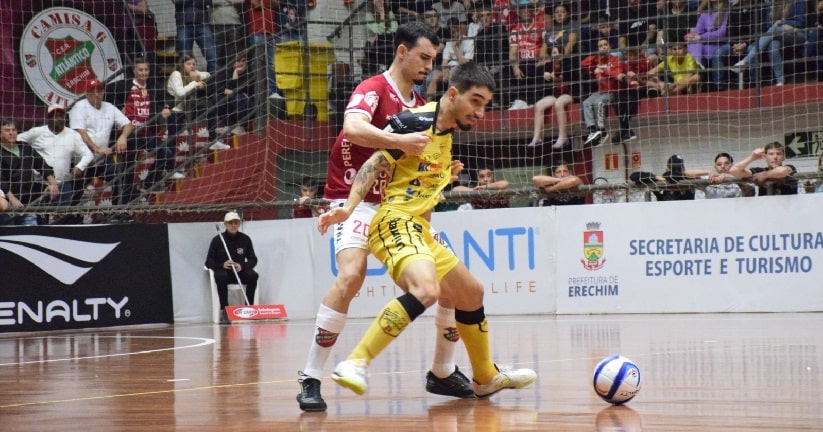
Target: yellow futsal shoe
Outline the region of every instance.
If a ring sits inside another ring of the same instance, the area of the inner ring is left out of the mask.
[[[514,370],[507,368],[502,368],[495,365],[499,372],[492,380],[485,384],[481,384],[473,381],[472,385],[475,393],[478,398],[486,398],[491,396],[501,390],[506,389],[518,389],[526,387],[536,381],[538,375],[533,370],[524,368]]]
[[[362,395],[368,390],[368,381],[367,362],[363,359],[350,359],[339,363],[332,374],[331,377],[336,383],[351,390],[358,395]]]

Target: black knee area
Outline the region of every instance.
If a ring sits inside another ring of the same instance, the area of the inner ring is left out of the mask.
[[[422,314],[426,309],[424,305],[410,293],[407,293],[397,298],[398,301],[403,307],[406,311],[412,321]]]
[[[462,324],[478,324],[482,323],[485,319],[485,314],[483,305],[480,308],[474,311],[464,311],[459,309],[455,309],[455,320]]]

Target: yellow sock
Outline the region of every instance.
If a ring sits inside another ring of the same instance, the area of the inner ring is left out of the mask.
[[[369,363],[404,330],[407,325],[412,321],[402,304],[396,298],[388,303],[372,323],[363,337],[348,357],[348,359],[364,359]]]
[[[491,359],[489,339],[486,319],[484,317],[481,323],[469,324],[462,323],[458,321],[456,324],[460,337],[463,341],[468,354],[473,371],[473,379],[481,384],[488,383],[498,372]]]

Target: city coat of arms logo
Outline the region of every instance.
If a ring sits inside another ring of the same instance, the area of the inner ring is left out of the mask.
[[[56,104],[67,106],[84,93],[85,83],[93,79],[104,81],[121,68],[122,64],[117,46],[108,28],[91,15],[76,9],[65,7],[54,7],[42,11],[33,16],[24,29],[20,44],[20,64],[27,82],[40,99],[48,105]]]
[[[581,259],[581,263],[586,270],[593,271],[601,269],[604,265],[606,260],[603,256],[604,254],[604,234],[600,227],[600,222],[589,222],[585,224],[587,229],[583,234],[583,259]]]

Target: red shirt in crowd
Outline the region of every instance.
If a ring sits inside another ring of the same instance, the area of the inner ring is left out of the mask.
[[[542,20],[533,19],[530,24],[526,25],[519,23],[511,27],[511,31],[509,39],[510,44],[518,46],[519,60],[527,60],[536,61],[539,56],[543,41],[544,24]]]
[[[249,18],[249,29],[251,33],[260,34],[272,34],[276,32],[274,1],[272,0],[251,0],[248,10]]]
[[[129,119],[135,128],[139,128],[145,124],[152,116],[152,103],[149,92],[145,85],[140,84],[137,80],[133,80],[132,85],[126,98],[123,110],[124,115]],[[155,127],[147,127],[138,130],[138,135],[145,136],[155,133]]]
[[[589,72],[593,76],[597,78],[598,88],[598,92],[614,92],[618,91],[623,83],[617,79],[618,75],[625,73],[623,62],[616,56],[610,54],[606,56],[598,55],[591,55],[585,58],[581,63],[581,69]]]

